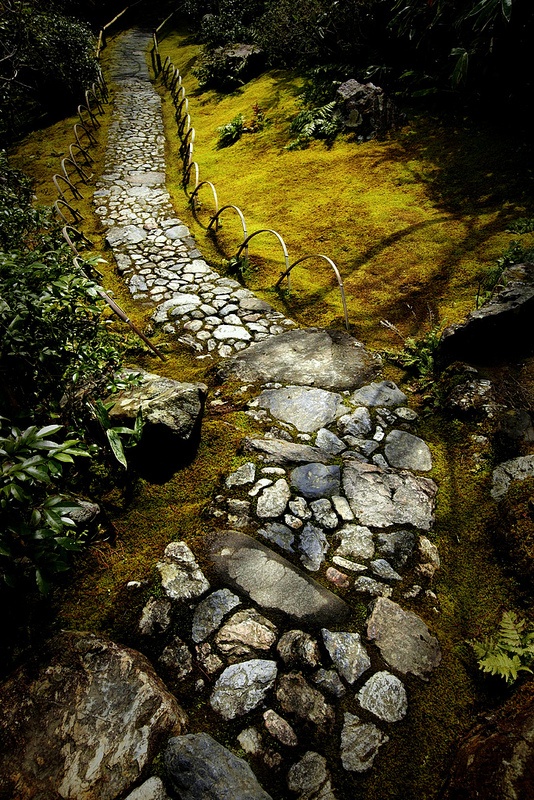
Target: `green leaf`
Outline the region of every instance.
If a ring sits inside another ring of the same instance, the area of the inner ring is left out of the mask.
[[[119,436],[114,429],[106,430],[106,434],[113,453],[118,462],[127,470],[127,462],[123,447],[122,442]]]

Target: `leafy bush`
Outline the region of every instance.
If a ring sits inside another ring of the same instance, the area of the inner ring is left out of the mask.
[[[73,463],[73,457],[96,452],[93,415],[87,400],[105,393],[122,361],[116,338],[109,333],[96,285],[76,265],[48,210],[32,208],[30,184],[21,174],[11,169],[3,157],[0,185],[0,309],[0,409],[15,422],[0,419],[0,582],[10,585],[31,566],[41,591],[45,591],[54,575],[68,567],[70,552],[80,548],[84,538],[69,519],[68,512],[79,507],[66,493],[67,477],[63,467]],[[48,438],[64,431],[64,442]],[[61,420],[66,426],[45,424],[51,420]]]
[[[80,549],[83,542],[83,532],[79,532],[67,513],[81,508],[78,503],[56,489],[62,478],[65,465],[72,464],[75,456],[89,456],[89,450],[74,438],[60,443],[48,438],[61,432],[62,425],[49,425],[42,428],[31,426],[22,431],[15,427],[8,426],[6,418],[0,418],[0,580],[9,586],[16,586],[17,579],[29,568],[33,569],[39,590],[44,593],[48,590],[52,576],[68,568],[70,554]]]
[[[94,56],[94,38],[88,26],[49,7],[46,11],[37,0],[4,0],[0,17],[0,141],[9,141],[45,113],[58,114],[73,106],[82,94],[84,88],[96,79],[96,62]]]
[[[481,641],[471,641],[470,643],[477,657],[479,667],[483,672],[502,677],[508,683],[514,682],[517,678],[520,671],[532,672],[530,666],[534,660],[534,629],[528,626],[525,620],[517,616],[513,611],[504,612],[496,635],[485,638]]]
[[[3,156],[0,184],[0,294],[0,407],[13,418],[49,420],[51,414],[63,414],[65,422],[81,425],[84,412],[83,395],[90,389],[98,393],[111,378],[121,359],[116,338],[109,334],[103,316],[103,305],[99,298],[96,285],[74,266],[71,252],[63,240],[48,211],[34,209],[31,205],[31,190],[27,181],[19,172],[10,169]]]

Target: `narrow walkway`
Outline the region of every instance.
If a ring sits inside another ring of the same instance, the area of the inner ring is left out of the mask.
[[[263,383],[263,389],[247,409],[258,433],[243,444],[251,459],[228,476],[211,509],[211,525],[216,534],[209,555],[217,582],[211,587],[185,542],[170,542],[158,566],[166,599],[152,597],[144,610],[139,630],[150,635],[168,617],[159,662],[175,671],[206,708],[217,713],[226,740],[228,720],[243,719],[233,745],[276,772],[278,785],[286,781],[292,796],[330,800],[353,799],[336,788],[336,774],[362,773],[383,762],[378,750],[394,737],[393,725],[411,712],[404,679],[409,673],[426,681],[441,659],[438,642],[418,615],[401,607],[407,598],[421,597],[428,609],[435,597],[428,587],[440,559],[430,539],[437,486],[424,475],[432,466],[429,447],[413,433],[418,415],[407,406],[407,397],[390,381],[368,382],[377,376],[380,361],[347,335],[301,330],[235,281],[219,276],[202,258],[187,227],[175,216],[165,184],[164,135],[160,99],[150,82],[145,57],[149,34],[132,30],[118,44],[112,78],[117,88],[105,171],[94,197],[119,269],[135,299],[154,306],[153,320],[191,346],[199,357],[239,357],[228,362],[244,384]],[[171,628],[171,602],[193,614],[190,632]],[[362,602],[372,601],[365,629],[354,622]]]
[[[111,78],[118,88],[108,146],[105,172],[95,193],[96,211],[108,230],[107,240],[113,251],[119,270],[126,282],[134,299],[156,305],[153,319],[167,334],[176,334],[198,354],[211,354],[226,358],[248,345],[291,328],[295,324],[234,280],[220,276],[203,260],[187,227],[176,217],[165,183],[165,141],[160,98],[150,82],[146,59],[146,50],[150,37],[146,32],[136,30],[125,34],[117,50]]]

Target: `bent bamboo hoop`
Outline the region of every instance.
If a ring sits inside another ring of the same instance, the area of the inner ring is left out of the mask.
[[[248,235],[246,223],[244,215],[238,206],[231,204],[227,204],[220,209],[215,215],[213,215],[208,226],[208,230],[210,230],[215,222],[215,232],[217,232],[219,225],[219,218],[223,211],[230,209],[235,210],[239,217],[241,222],[244,236],[245,252],[245,256],[248,260],[248,243],[246,243],[247,237]]]
[[[279,233],[272,229],[261,229],[249,235],[240,246],[235,257],[238,259],[242,252],[247,246],[251,239],[260,234],[269,233],[273,235],[277,238],[281,245],[287,270],[290,271],[289,257],[286,245],[283,239]]]
[[[339,287],[343,305],[345,326],[348,332],[349,330],[349,325],[348,312],[344,287],[341,275],[336,265],[331,258],[323,254],[311,254],[303,257],[294,262],[280,277],[274,287],[278,288],[285,277],[287,277],[288,283],[288,291],[290,291],[290,274],[293,268],[306,260],[319,258],[324,260],[332,267]]]

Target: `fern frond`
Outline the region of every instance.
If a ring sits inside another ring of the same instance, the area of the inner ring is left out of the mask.
[[[507,683],[512,683],[517,679],[518,671],[522,669],[529,669],[522,666],[519,656],[515,654],[511,657],[506,653],[499,651],[494,651],[478,661],[479,666],[483,672],[493,675],[497,675],[505,679]]]
[[[523,643],[522,634],[526,626],[525,620],[518,618],[514,612],[509,611],[503,613],[499,628],[499,640],[502,648],[509,650],[523,649]]]

